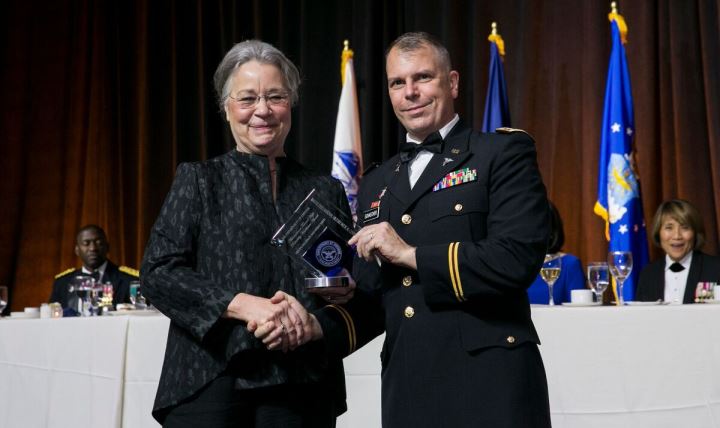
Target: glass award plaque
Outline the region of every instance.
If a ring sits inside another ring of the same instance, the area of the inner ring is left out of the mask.
[[[281,248],[288,253],[293,260],[300,263],[311,276],[305,278],[305,288],[345,287],[349,286],[349,277],[340,275],[343,269],[350,271],[355,250],[346,243],[356,233],[351,226],[353,222],[341,209],[321,200],[314,188],[296,209],[286,223],[277,230],[271,240],[271,244]]]

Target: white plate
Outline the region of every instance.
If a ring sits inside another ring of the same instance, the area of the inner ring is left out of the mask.
[[[624,303],[629,306],[650,306],[663,305],[667,305],[671,302],[659,301],[628,301]]]
[[[601,306],[601,303],[597,302],[585,303],[565,302],[562,303],[563,306],[574,307],[586,307],[597,306]]]
[[[131,316],[144,316],[159,315],[160,313],[159,311],[152,309],[147,310],[131,310],[113,311],[106,313],[113,316],[122,316],[126,315]]]

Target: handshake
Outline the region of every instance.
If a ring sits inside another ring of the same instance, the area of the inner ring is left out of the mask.
[[[222,317],[236,319],[246,322],[248,331],[261,340],[268,350],[279,350],[287,352],[311,341],[318,340],[323,337],[322,329],[316,317],[308,311],[295,297],[282,291],[278,291],[269,299],[244,293],[237,294],[230,303]],[[339,288],[313,289],[308,291],[318,295],[329,302],[342,304],[348,302],[354,294],[355,284],[351,281],[351,286]]]

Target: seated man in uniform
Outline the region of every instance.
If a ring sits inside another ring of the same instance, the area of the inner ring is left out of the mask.
[[[82,267],[78,269],[72,268],[66,270],[55,276],[52,293],[49,299],[50,302],[59,302],[63,308],[68,308],[68,288],[72,280],[78,276],[90,276],[100,283],[111,283],[113,287],[113,305],[129,302],[129,283],[138,279],[138,271],[125,266],[117,266],[106,258],[109,250],[109,246],[104,230],[98,226],[90,224],[82,227],[76,235],[75,254],[82,260]]]

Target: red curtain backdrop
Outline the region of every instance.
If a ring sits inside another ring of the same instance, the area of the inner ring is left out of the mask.
[[[300,68],[303,76],[301,100],[293,115],[293,127],[286,146],[289,155],[321,171],[330,171],[335,117],[340,90],[339,57],[343,40],[348,38],[355,53],[365,163],[384,160],[395,152],[401,133],[386,96],[383,54],[388,43],[404,31],[423,30],[436,34],[447,45],[461,78],[457,110],[478,128],[482,119],[487,78],[490,22],[496,21],[506,44],[505,70],[514,127],[527,129],[537,140],[539,162],[548,190],[564,218],[567,241],[564,250],[578,255],[585,262],[604,259],[603,222],[591,212],[596,195],[600,125],[610,42],[608,1],[539,0],[535,1],[342,1],[124,1],[59,0],[43,2],[5,2],[0,7],[0,88],[3,94],[0,126],[0,284],[10,285],[12,311],[39,304],[48,298],[54,274],[79,264],[73,253],[75,230],[85,223],[99,223],[108,233],[111,260],[138,268],[148,234],[179,162],[206,159],[233,148],[231,137],[214,101],[211,82],[215,67],[232,43],[256,37],[279,46]],[[627,49],[635,103],[636,143],[646,222],[662,200],[678,197],[690,200],[703,212],[708,241],[704,250],[717,254],[719,238],[720,166],[720,16],[717,0],[649,1],[620,2],[620,10],[630,27]]]

